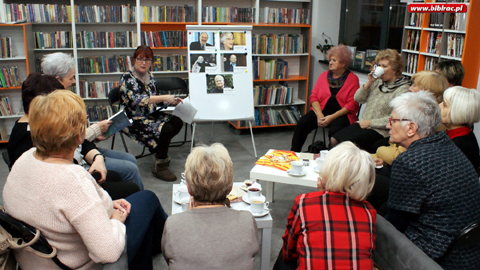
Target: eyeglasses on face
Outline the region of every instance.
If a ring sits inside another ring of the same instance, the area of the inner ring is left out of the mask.
[[[394,125],[392,124],[398,121],[412,121],[408,119],[402,119],[390,117],[389,120],[389,124],[392,125]]]
[[[136,61],[148,63],[152,62],[153,59],[149,59],[141,58],[140,57],[135,59],[138,60]]]

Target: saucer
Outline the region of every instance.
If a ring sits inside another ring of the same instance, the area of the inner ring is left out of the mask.
[[[301,173],[295,173],[291,172],[291,169],[289,169],[288,171],[287,169],[287,174],[291,176],[302,176],[306,175],[306,172],[303,168]]]
[[[319,173],[320,169],[318,166],[316,167],[314,167],[313,170],[314,172]]]
[[[176,203],[181,205],[180,199],[181,201],[180,197],[174,194],[173,195],[173,201]]]
[[[254,217],[262,217],[268,215],[270,211],[270,209],[266,208],[263,209],[262,213],[254,213],[251,211],[251,207],[249,205],[246,209],[246,210],[251,212]]]
[[[383,168],[383,165],[379,165],[375,166],[377,168],[375,169],[379,169]]]
[[[248,204],[251,204],[251,202],[248,196],[248,194],[245,194],[242,198],[243,201]],[[265,197],[262,195],[260,195],[260,197]]]

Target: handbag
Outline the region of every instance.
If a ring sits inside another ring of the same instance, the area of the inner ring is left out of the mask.
[[[308,152],[311,153],[317,154],[320,153],[321,150],[327,150],[327,148],[324,142],[319,140],[317,141],[308,146]]]

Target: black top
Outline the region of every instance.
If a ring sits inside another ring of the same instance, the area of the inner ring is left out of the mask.
[[[454,137],[456,138],[451,139],[455,144],[463,153],[468,159],[472,164],[476,170],[480,167],[480,161],[479,148],[475,134],[472,132],[464,136]]]

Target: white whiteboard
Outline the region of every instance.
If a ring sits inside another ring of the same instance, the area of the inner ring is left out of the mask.
[[[198,111],[194,120],[198,122],[205,121],[250,120],[254,120],[253,91],[253,86],[251,30],[252,26],[230,26],[208,25],[186,26],[189,47],[188,55],[190,100],[192,104]],[[210,46],[205,46],[205,50],[190,50],[190,44],[193,42],[198,42],[201,32],[207,32]],[[234,34],[236,38],[240,37],[243,42],[234,43],[233,50],[225,50],[221,39],[222,35],[229,36],[227,32]],[[228,71],[227,63],[233,53],[237,59],[237,65],[233,67],[234,71]],[[223,76],[224,86],[223,90],[215,90],[217,75]],[[202,56],[204,62],[195,64],[200,56]],[[214,43],[210,38],[214,36]],[[224,93],[213,93],[222,91]],[[226,56],[229,58],[225,62]]]

